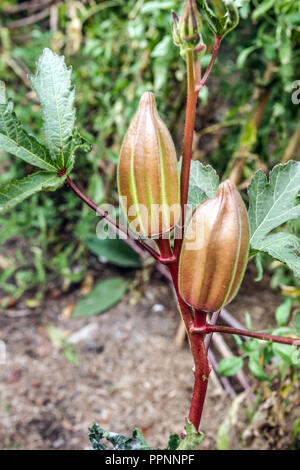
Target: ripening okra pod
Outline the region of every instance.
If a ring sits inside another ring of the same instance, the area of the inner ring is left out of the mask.
[[[249,225],[247,211],[239,193],[233,183],[228,180],[221,184],[215,197],[200,204],[195,210],[188,225],[182,247],[179,265],[179,288],[181,296],[185,302],[196,309],[211,312],[218,311],[234,298],[242,281],[248,258],[249,240]]]
[[[132,230],[144,237],[155,237],[171,230],[176,224],[180,217],[180,209],[179,178],[176,153],[170,133],[158,114],[154,95],[150,92],[145,92],[141,97],[138,109],[126,134],[121,149],[118,168],[118,186],[121,203]]]

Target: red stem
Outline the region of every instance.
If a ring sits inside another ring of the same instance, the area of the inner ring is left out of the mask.
[[[185,221],[185,208],[187,204],[188,197],[190,170],[193,138],[198,94],[200,89],[205,83],[215,62],[220,43],[220,39],[216,37],[212,59],[203,78],[199,84],[200,88],[196,90],[195,79],[200,80],[200,68],[192,52],[187,52],[187,102],[186,115],[182,161],[180,186],[181,194],[181,224],[179,237],[175,239],[173,252],[177,260],[177,263],[169,266],[178,300],[181,312],[188,334],[195,365],[194,372],[194,387],[189,416],[189,419],[198,431],[200,423],[205,398],[207,389],[207,384],[210,370],[204,338],[204,335],[191,335],[189,325],[200,327],[206,324],[206,314],[202,312],[195,312],[195,323],[193,323],[193,310],[184,303],[180,296],[178,285],[178,262],[183,239],[183,233]]]
[[[197,341],[195,341],[193,336],[190,337],[191,350],[194,358],[195,367],[194,368],[194,389],[190,408],[189,417],[190,422],[195,426],[196,430],[199,429],[204,403],[206,395],[210,368],[207,356],[207,352],[204,340],[204,335],[197,335]],[[197,311],[195,313],[194,328],[200,328],[206,324],[206,313]]]
[[[203,327],[206,323],[206,313],[202,312],[195,312],[195,318],[193,314],[193,309],[186,304],[182,299],[179,292],[178,279],[178,263],[174,264],[170,264],[168,267],[172,277],[174,287],[177,297],[182,318],[185,324],[190,344],[191,351],[194,359],[194,386],[190,409],[189,416],[189,420],[198,431],[207,389],[207,384],[210,371],[206,348],[204,340],[204,335],[192,335],[191,332],[195,326],[199,328]]]
[[[183,231],[185,220],[184,213],[188,198],[189,180],[192,148],[197,100],[197,94],[195,90],[194,67],[193,52],[187,52],[187,79],[188,83],[187,100],[186,115],[183,150],[180,182],[181,198],[180,202],[181,206],[181,224],[179,238],[175,238],[174,249],[174,254],[178,260],[183,238]]]
[[[221,333],[234,334],[242,336],[254,338],[262,340],[297,346],[300,346],[300,339],[277,336],[266,333],[255,332],[242,329],[233,328],[224,326],[214,325],[209,324],[205,324],[200,326],[194,325],[190,331],[191,335],[199,335],[201,336],[212,333],[217,332]]]
[[[221,41],[221,38],[220,38],[216,36],[214,44],[213,49],[212,57],[207,69],[204,74],[202,79],[195,85],[195,90],[198,94],[201,89],[206,83],[208,79],[214,65],[219,49]]]
[[[89,198],[83,193],[80,190],[71,179],[68,175],[66,181],[69,186],[76,195],[99,215],[104,218],[105,218],[109,226],[113,228],[118,234],[122,233],[128,236],[124,240],[129,246],[133,247],[134,243],[138,245],[147,251],[153,256],[155,260],[163,264],[166,264],[175,262],[175,258],[171,255],[166,258],[163,256],[161,256],[146,243],[143,240],[135,238],[133,234],[125,227],[111,217],[107,212],[97,205]]]

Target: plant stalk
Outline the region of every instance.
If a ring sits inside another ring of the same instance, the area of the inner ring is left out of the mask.
[[[175,258],[173,257],[172,253],[167,257],[161,256],[146,243],[142,240],[135,237],[129,230],[114,219],[104,210],[98,206],[87,196],[79,189],[69,176],[67,176],[66,181],[68,185],[76,195],[78,197],[91,208],[99,215],[104,218],[105,218],[109,226],[115,230],[118,234],[122,234],[126,235],[126,238],[121,237],[124,241],[126,243],[133,248],[137,244],[151,254],[155,260],[162,264],[166,264],[175,262]]]
[[[211,60],[204,74],[202,79],[195,84],[195,90],[197,94],[198,94],[201,89],[206,83],[211,72],[217,57],[219,49],[221,42],[221,38],[216,36],[215,39]]]
[[[197,94],[195,91],[194,62],[193,52],[187,52],[187,98],[186,115],[184,137],[181,172],[180,179],[180,189],[181,193],[180,200],[181,209],[180,232],[179,237],[175,238],[174,249],[174,255],[178,260],[182,244],[185,219],[185,208],[187,203],[188,195],[190,170],[192,149],[197,100]]]
[[[194,425],[197,431],[199,430],[200,423],[205,399],[207,390],[208,380],[210,372],[210,368],[207,356],[207,352],[204,339],[204,335],[199,335],[196,342],[193,336],[190,337],[190,343],[195,365],[194,370],[194,386],[192,399],[190,408],[189,417],[190,422]],[[201,328],[201,326],[206,324],[206,312],[196,311],[195,314],[194,328]]]
[[[284,337],[273,335],[266,333],[257,332],[223,326],[217,325],[205,324],[199,327],[194,324],[194,325],[190,331],[191,336],[198,334],[202,336],[208,334],[216,332],[220,333],[235,334],[241,336],[254,338],[266,341],[276,342],[278,343],[297,346],[300,347],[300,338],[296,338]]]

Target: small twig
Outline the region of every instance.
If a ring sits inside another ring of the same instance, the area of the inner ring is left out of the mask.
[[[40,12],[31,16],[17,20],[13,21],[12,22],[8,24],[8,29],[13,29],[18,28],[23,26],[27,26],[38,22],[46,18],[50,15],[50,8],[46,8]]]
[[[221,377],[218,377],[224,388],[224,389],[228,395],[232,398],[233,398],[237,395],[229,380],[228,379],[228,378],[220,376]],[[208,352],[208,357],[210,362],[212,366],[214,371],[217,371],[218,369],[218,363],[211,349]]]
[[[206,83],[208,79],[214,65],[219,49],[221,42],[221,38],[220,38],[216,36],[211,59],[210,63],[207,68],[201,81],[195,84],[195,90],[198,94],[201,89]]]
[[[11,56],[6,56],[6,54],[3,54],[4,58],[4,60],[15,73],[16,75],[20,77],[27,87],[30,87],[30,83],[28,79],[28,70],[24,70],[15,59]]]
[[[182,319],[180,319],[179,325],[178,325],[176,334],[174,340],[175,344],[180,348],[182,348],[185,341],[186,335],[187,334],[186,331],[185,325]]]
[[[225,128],[223,127],[237,126],[241,124],[241,121],[237,119],[232,119],[234,120],[230,120],[215,124],[208,126],[197,133],[197,136],[200,141],[200,138],[207,134],[214,133],[220,129]]]
[[[214,395],[217,394],[220,396],[224,395],[224,388],[221,382],[220,378],[214,369],[213,367],[210,373],[210,379],[213,384],[213,391]]]
[[[37,1],[33,0],[35,1],[26,1],[16,5],[10,6],[5,4],[2,8],[3,13],[13,14],[25,10],[33,10],[31,11],[39,10],[49,4],[53,3],[53,0],[41,0]]]
[[[210,322],[213,325],[215,325],[217,322],[220,315],[220,312],[214,312],[211,317]],[[206,336],[205,341],[206,350],[208,351],[210,347],[211,342],[213,335],[212,333]]]
[[[54,33],[57,31],[58,27],[58,6],[57,4],[53,4],[50,8],[50,30],[53,34]]]
[[[282,163],[286,163],[288,161],[292,158],[294,153],[296,150],[298,143],[300,139],[300,120],[299,118],[298,124],[295,131],[290,139],[289,145],[287,147],[285,151],[281,160]]]

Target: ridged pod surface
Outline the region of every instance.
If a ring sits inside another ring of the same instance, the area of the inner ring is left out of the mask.
[[[231,181],[227,180],[220,185],[216,196],[200,204],[195,210],[186,231],[182,247],[179,266],[179,285],[180,295],[186,303],[197,309],[209,312],[218,311],[227,304],[232,301],[236,294],[242,281],[247,263],[249,244],[249,225],[247,211],[239,193]]]
[[[144,237],[154,237],[171,230],[178,221],[180,216],[179,176],[178,172],[176,152],[170,133],[158,114],[154,95],[150,92],[145,92],[141,98],[138,109],[126,134],[121,149],[118,170],[118,189],[122,206],[132,229]]]

